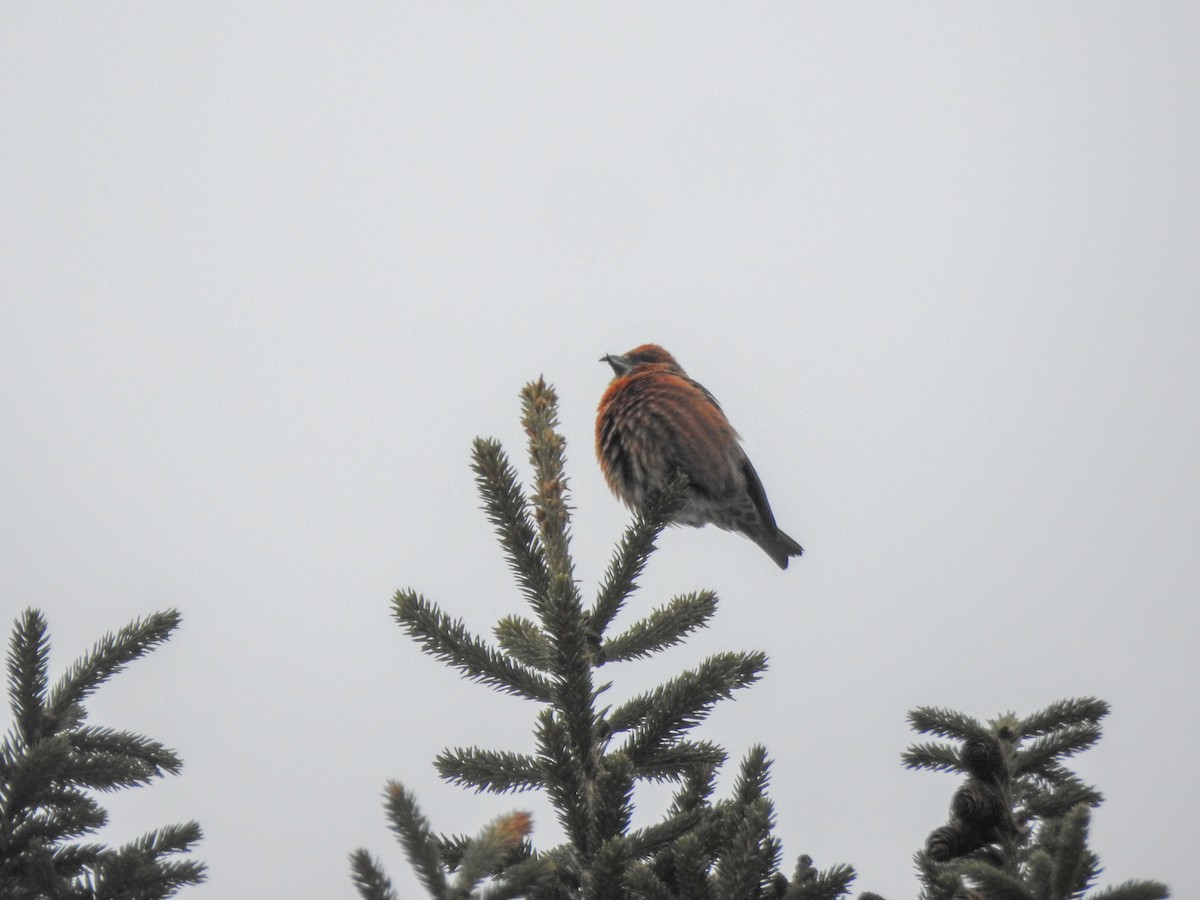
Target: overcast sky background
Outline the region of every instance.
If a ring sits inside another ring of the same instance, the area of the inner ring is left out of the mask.
[[[985,718],[1090,694],[1113,704],[1104,739],[1077,767],[1107,795],[1091,831],[1109,884],[1137,876],[1166,880],[1179,898],[1194,895],[1200,553],[1200,4],[1101,3],[902,5],[198,4],[4,5],[0,12],[0,292],[0,505],[0,607],[6,627],[29,604],[50,617],[57,674],[104,632],[154,610],[178,606],[185,619],[175,639],[110,683],[90,705],[95,723],[145,732],[183,755],[182,776],[111,798],[110,842],[195,817],[211,880],[183,897],[352,897],[346,854],[363,845],[381,857],[407,897],[420,895],[380,807],[387,778],[412,786],[437,829],[472,833],[501,811],[532,808],[540,846],[560,839],[552,814],[536,796],[477,797],[437,781],[431,759],[447,745],[529,749],[534,708],[466,682],[420,653],[389,617],[392,592],[411,585],[484,634],[521,602],[478,503],[468,465],[472,437],[498,436],[527,475],[517,392],[540,373],[558,387],[576,513],[573,549],[588,598],[628,517],[604,486],[591,449],[594,407],[611,373],[597,357],[658,341],[721,400],[763,479],[780,523],[808,552],[783,573],[748,540],[711,529],[669,532],[624,623],[677,593],[712,587],[722,602],[713,626],[662,659],[613,673],[624,697],[724,649],[764,649],[772,663],[764,682],[721,707],[699,733],[740,758],[754,741],[768,746],[787,869],[799,853],[860,870],[855,889],[915,897],[911,855],[946,817],[954,778],[902,769],[907,709],[931,703]],[[665,794],[646,792],[641,823],[660,814]]]

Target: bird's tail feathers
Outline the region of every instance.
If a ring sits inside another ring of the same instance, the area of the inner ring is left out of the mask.
[[[766,552],[781,569],[787,569],[789,557],[797,557],[803,554],[803,548],[793,539],[781,530],[776,529],[771,533],[755,538],[755,542]]]

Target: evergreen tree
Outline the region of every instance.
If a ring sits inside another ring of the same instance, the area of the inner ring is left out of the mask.
[[[984,724],[959,712],[937,708],[919,708],[908,715],[912,727],[919,732],[954,739],[958,745],[939,741],[913,745],[902,758],[909,768],[954,772],[966,777],[952,798],[949,823],[934,830],[916,859],[923,883],[923,900],[952,900],[960,897],[1005,900],[1070,900],[1091,891],[1100,871],[1099,858],[1087,846],[1090,811],[1102,802],[1101,794],[1068,769],[1061,761],[1092,746],[1101,736],[1100,722],[1108,712],[1107,704],[1091,697],[1060,701],[1023,719],[1010,713]],[[1087,895],[1087,900],[1159,900],[1168,896],[1166,885],[1150,881],[1133,881]]]
[[[434,833],[411,792],[393,781],[385,792],[386,817],[432,898],[625,900],[839,900],[856,875],[848,864],[820,872],[802,855],[789,878],[780,870],[781,844],[773,834],[774,810],[767,791],[770,764],[762,746],[748,750],[729,798],[714,799],[715,779],[727,756],[722,748],[690,735],[718,702],[756,681],[767,666],[762,653],[719,653],[667,682],[614,707],[599,702],[610,683],[596,683],[601,668],[651,656],[681,642],[713,617],[718,601],[710,591],[681,595],[614,634],[612,624],[634,591],[655,543],[688,486],[683,475],[651,499],[625,531],[591,605],[580,596],[569,551],[570,517],[554,391],[539,380],[521,393],[533,472],[533,492],[527,496],[498,442],[478,439],[473,452],[477,486],[531,616],[513,613],[497,622],[491,644],[413,590],[395,594],[394,617],[424,652],[495,690],[520,697],[537,706],[534,754],[473,747],[444,750],[435,763],[443,779],[491,793],[545,790],[567,837],[563,845],[535,849],[528,812],[503,815],[472,837]],[[935,830],[916,859],[925,900],[1081,900],[1099,873],[1099,860],[1086,844],[1089,815],[1102,797],[1061,762],[1095,743],[1107,705],[1088,698],[1059,702],[1024,719],[1006,715],[986,725],[951,709],[921,708],[909,714],[914,729],[959,741],[915,744],[903,757],[907,766],[960,773],[967,779],[954,796],[949,823]],[[659,822],[642,829],[631,828],[634,787],[646,781],[676,784],[674,799]],[[391,881],[366,849],[351,854],[353,881],[365,900],[397,900]],[[1159,900],[1168,896],[1166,886],[1150,881],[1134,881],[1088,895],[1086,900]],[[858,900],[883,900],[867,891]]]
[[[127,665],[166,640],[181,620],[177,611],[167,611],[133,622],[114,634],[106,634],[51,687],[49,683],[49,642],[47,624],[40,612],[29,608],[16,620],[8,657],[8,686],[13,723],[0,748],[0,897],[4,900],[102,900],[156,900],[174,895],[180,887],[204,880],[204,864],[172,857],[188,851],[202,836],[196,822],[164,827],[114,849],[103,844],[76,842],[106,825],[107,814],[90,794],[147,784],[167,773],[177,774],[182,764],[174,752],[142,735],[85,724],[85,698]]]
[[[495,821],[473,837],[435,835],[410,792],[395,782],[385,792],[388,819],[425,887],[434,898],[625,898],[743,900],[758,898],[833,900],[846,892],[855,872],[847,865],[821,873],[803,856],[790,880],[779,870],[781,847],[772,834],[775,813],[766,792],[770,765],[762,747],[753,747],[744,758],[730,798],[714,800],[714,778],[727,757],[722,748],[690,735],[719,701],[756,682],[767,665],[763,653],[721,652],[661,685],[612,707],[601,701],[610,684],[597,682],[597,673],[626,661],[648,657],[680,643],[714,616],[718,600],[710,591],[680,595],[619,632],[612,625],[634,591],[657,537],[682,499],[687,481],[681,477],[650,502],[626,530],[591,605],[580,594],[569,549],[570,517],[554,391],[540,380],[523,390],[523,418],[534,476],[529,497],[497,441],[478,439],[473,448],[474,470],[483,502],[531,615],[511,614],[496,623],[494,644],[471,634],[465,625],[413,590],[395,595],[394,617],[422,650],[495,690],[522,697],[537,707],[534,754],[471,747],[446,750],[436,760],[440,775],[451,783],[493,792],[545,790],[567,837],[563,845],[539,850],[526,838],[532,827],[527,813],[516,812]],[[640,781],[677,784],[673,803],[657,823],[641,829],[631,828],[634,788]],[[389,879],[365,849],[352,854],[353,881],[367,900],[396,898]]]

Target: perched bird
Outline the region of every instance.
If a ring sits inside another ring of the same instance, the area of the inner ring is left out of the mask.
[[[690,378],[669,353],[657,344],[644,344],[623,355],[606,355],[600,359],[610,365],[616,374],[600,401],[596,424],[596,450],[601,469],[611,490],[632,510],[641,509],[651,490],[662,487],[680,470],[690,479],[683,507],[674,517],[674,523],[699,527],[708,524],[745,535],[758,544],[784,570],[790,557],[802,555],[802,546],[778,528],[757,473],[739,443],[739,438],[714,397],[702,386]]]

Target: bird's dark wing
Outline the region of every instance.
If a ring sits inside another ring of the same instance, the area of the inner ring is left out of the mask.
[[[760,479],[749,459],[743,455],[742,465],[747,487],[747,491],[761,519],[764,533],[769,534],[777,530],[775,520]]]

